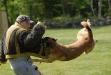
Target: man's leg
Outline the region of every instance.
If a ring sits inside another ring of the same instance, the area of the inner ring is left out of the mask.
[[[32,66],[33,65],[26,60],[28,59],[22,58],[18,58],[16,59],[11,59],[9,60],[11,67],[11,68],[15,73],[17,75],[40,75],[39,71],[38,70],[34,70],[36,69]]]

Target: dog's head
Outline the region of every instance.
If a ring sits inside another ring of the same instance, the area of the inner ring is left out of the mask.
[[[42,56],[44,56],[44,58],[48,58],[48,57],[51,53],[53,49],[56,45],[57,43],[56,44],[57,39],[49,37],[46,37],[42,39],[42,43],[43,49],[41,53]]]

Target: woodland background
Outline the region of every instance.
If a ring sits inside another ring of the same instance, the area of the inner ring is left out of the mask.
[[[14,23],[14,22],[16,18],[19,14],[25,14],[30,16],[34,21],[38,21],[39,20],[44,21],[49,28],[65,28],[80,27],[80,24],[81,20],[89,18],[91,21],[93,26],[97,26],[110,25],[111,23],[111,0],[0,0],[0,11],[6,11],[8,18],[8,22],[9,26]]]

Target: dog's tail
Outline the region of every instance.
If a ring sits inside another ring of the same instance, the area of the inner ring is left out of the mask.
[[[88,30],[88,32],[90,39],[93,39],[93,34],[91,28],[91,24],[88,18],[87,21],[83,21],[82,20],[81,25]]]

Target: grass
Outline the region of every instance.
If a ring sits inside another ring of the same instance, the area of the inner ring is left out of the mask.
[[[107,27],[94,28],[92,29],[94,34],[94,38],[97,40],[98,40],[94,49],[91,53],[87,54],[88,55],[83,54],[79,57],[73,60],[67,61],[56,61],[52,63],[43,63],[35,62],[35,63],[39,68],[41,72],[45,75],[111,75],[111,26],[105,26]],[[51,30],[47,30],[45,36],[50,36],[56,38],[57,38],[59,43],[67,44],[72,42],[72,41],[76,39],[76,34],[78,31],[78,29],[49,29]],[[1,65],[0,68],[0,75],[14,75],[14,74],[11,70],[9,64],[7,63],[8,64]]]

